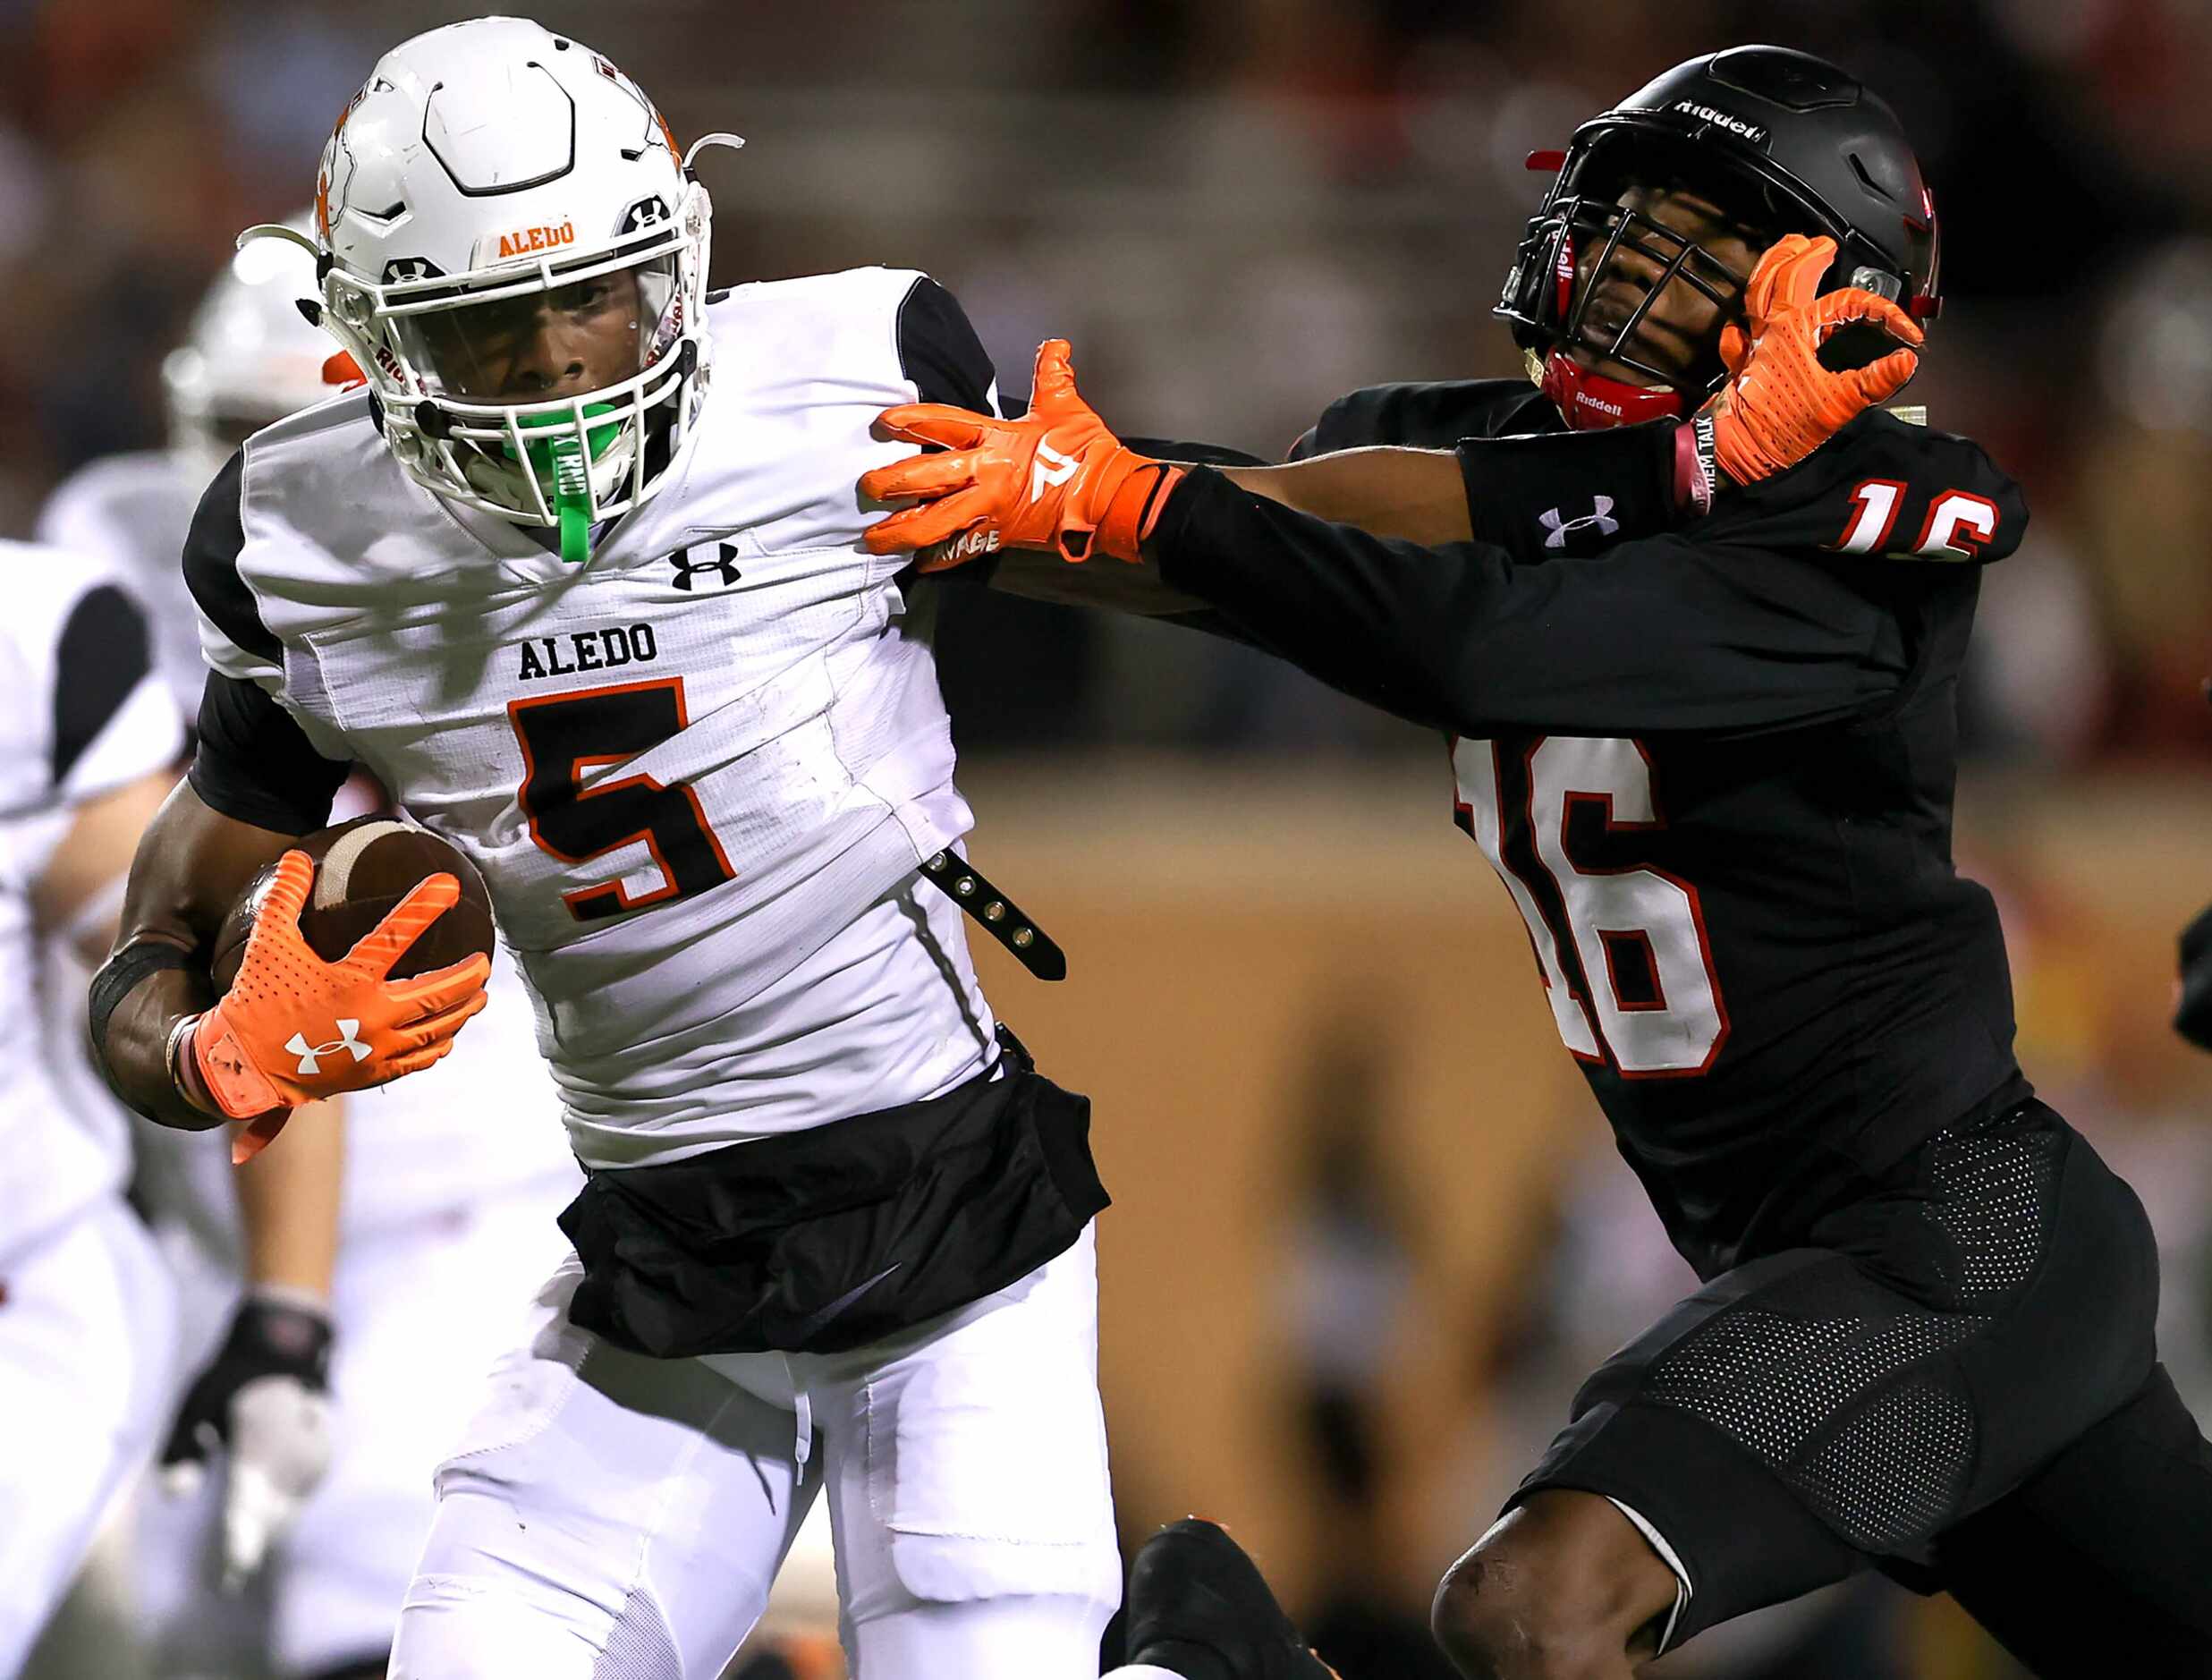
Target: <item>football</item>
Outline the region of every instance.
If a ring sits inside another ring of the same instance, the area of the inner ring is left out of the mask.
[[[438,872],[452,873],[461,885],[461,898],[420,935],[391,971],[391,978],[405,979],[492,950],[494,932],[488,894],[481,876],[460,851],[427,830],[391,816],[369,815],[309,834],[296,843],[316,864],[314,880],[299,923],[307,945],[326,961],[341,958],[425,878]],[[226,992],[234,980],[255,916],[275,878],[274,862],[258,873],[226,916],[216,938],[210,971],[218,993]]]

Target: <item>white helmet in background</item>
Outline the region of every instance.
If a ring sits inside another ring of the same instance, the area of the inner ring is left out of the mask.
[[[356,374],[301,310],[315,290],[315,265],[306,254],[273,240],[244,246],[210,288],[195,313],[185,342],[165,359],[162,369],[168,413],[170,446],[197,484],[211,479],[249,435],[328,396]],[[285,225],[304,238],[311,224],[304,211]]]
[[[524,20],[484,17],[423,33],[386,53],[343,112],[324,154],[315,201],[324,324],[355,357],[381,404],[384,435],[402,469],[435,494],[521,524],[557,529],[566,557],[583,559],[593,523],[638,507],[664,481],[692,425],[704,393],[708,347],[702,318],[711,203],[654,105],[623,72],[587,46]],[[613,381],[547,398],[504,387],[495,347],[534,332],[540,318],[631,301],[633,279],[635,360]]]

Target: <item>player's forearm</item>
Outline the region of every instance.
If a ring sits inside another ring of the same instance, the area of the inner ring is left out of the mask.
[[[247,1283],[257,1289],[279,1288],[327,1300],[337,1251],[345,1119],[342,1102],[309,1104],[280,1141],[242,1167],[234,1175],[246,1243]]]
[[[184,782],[171,793],[140,839],[125,895],[115,950],[94,980],[89,1013],[96,1063],[118,1097],[133,1108],[164,1124],[200,1131],[221,1124],[224,1117],[201,1083],[192,1057],[175,1054],[178,1026],[216,1001],[208,970],[213,938],[232,904],[244,893],[257,870],[284,851],[290,837],[221,816]]]
[[[1459,696],[1470,633],[1487,617],[1487,602],[1508,568],[1504,553],[1477,542],[1435,547],[1372,534],[1254,496],[1225,476],[1199,471],[1176,487],[1145,550],[1169,588],[1206,600],[1241,633],[1331,685],[1420,725],[1452,729],[1463,713]]]
[[[1663,422],[1598,431],[1465,440],[1452,452],[1369,447],[1310,457],[1285,466],[1223,472],[1231,482],[1282,505],[1380,537],[1432,547],[1475,540],[1499,546],[1518,560],[1544,560],[1572,553],[1595,553],[1614,543],[1662,533],[1697,515],[1709,501],[1709,482],[1691,428]]]
[[[1361,530],[1371,535],[1428,545],[1468,541],[1472,536],[1468,490],[1457,455],[1451,452],[1375,446],[1317,456],[1286,465],[1226,469],[1221,475],[1238,487],[1292,509]]]
[[[213,1003],[213,989],[200,960],[175,940],[148,937],[147,942],[170,945],[187,957],[189,965],[158,970],[137,980],[107,1018],[99,1037],[96,1063],[116,1096],[135,1111],[163,1124],[183,1130],[210,1130],[225,1120],[199,1086],[189,1057],[174,1055],[174,1036],[180,1024]]]
[[[1002,592],[1052,604],[1084,607],[1153,618],[1174,617],[1202,611],[1205,603],[1170,589],[1162,581],[1157,568],[1146,564],[1112,564],[1070,565],[1056,556],[1036,550],[1008,549],[989,559],[988,587]]]

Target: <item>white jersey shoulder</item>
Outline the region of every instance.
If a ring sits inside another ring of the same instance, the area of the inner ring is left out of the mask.
[[[196,620],[179,558],[204,486],[191,476],[174,452],[156,449],[103,457],[77,471],[54,490],[42,508],[34,532],[37,540],[107,562],[145,609],[152,627],[156,666],[185,717],[195,716],[205,672]]]
[[[0,570],[9,577],[9,610],[0,616],[0,810],[9,820],[59,811],[161,768],[174,760],[182,746],[182,721],[153,672],[146,615],[113,567],[94,557],[39,544],[0,541]]]
[[[278,423],[246,445],[232,557],[210,554],[208,515],[194,539],[203,638],[216,666],[267,687],[325,755],[365,763],[416,819],[459,844],[486,875],[502,930],[541,1002],[541,1036],[572,1107],[650,1125],[728,1110],[747,1100],[743,1044],[685,1050],[678,1075],[665,1065],[672,1040],[708,1047],[743,1007],[848,929],[967,827],[928,632],[896,582],[904,560],[869,555],[860,532],[882,513],[859,497],[859,476],[910,451],[874,434],[877,413],[918,394],[903,364],[900,314],[922,277],[910,271],[867,270],[739,287],[711,303],[712,380],[685,450],[652,500],[602,532],[588,563],[566,564],[528,530],[439,500],[403,476],[377,433],[365,395]]]

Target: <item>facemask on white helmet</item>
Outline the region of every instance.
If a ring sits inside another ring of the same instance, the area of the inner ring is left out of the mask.
[[[342,115],[323,157],[316,203],[323,323],[360,362],[381,406],[384,436],[402,470],[436,495],[514,522],[557,531],[564,558],[586,559],[593,527],[648,500],[680,454],[703,398],[708,351],[703,319],[711,203],[689,167],[699,148],[736,139],[709,134],[681,157],[667,125],[637,85],[589,47],[522,20],[486,18],[435,30],[388,52]]]

